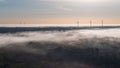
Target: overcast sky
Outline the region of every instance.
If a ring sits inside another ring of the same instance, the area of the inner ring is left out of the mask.
[[[93,23],[100,23],[100,22],[102,19],[106,22],[104,23],[113,24],[117,23],[120,24],[120,0],[0,0],[0,23],[4,24],[6,23],[10,24],[15,23],[31,23],[36,24],[34,23],[45,24],[75,24],[78,19],[82,25],[83,24],[89,23],[90,20],[93,20]]]

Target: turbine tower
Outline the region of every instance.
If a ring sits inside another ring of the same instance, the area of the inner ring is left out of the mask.
[[[78,20],[77,23],[78,28],[80,23]]]
[[[20,18],[20,23],[18,24],[22,24],[22,19],[21,21],[22,17],[20,15],[19,20]]]
[[[92,27],[92,20],[90,20],[90,27]]]
[[[104,25],[104,21],[102,19],[101,22],[102,28]]]

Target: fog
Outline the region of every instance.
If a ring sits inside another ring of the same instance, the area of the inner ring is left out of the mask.
[[[78,30],[60,31],[36,31],[30,32],[32,31],[26,32],[8,33],[1,33],[0,36],[0,54],[1,54],[0,58],[1,68],[71,68],[69,67],[74,68],[119,68],[120,56],[120,29],[118,28],[114,28],[116,29],[94,29]]]
[[[89,30],[79,30],[63,31],[58,32],[60,31],[39,31],[29,32],[31,31],[27,32],[22,32],[12,33],[8,33],[0,34],[0,42],[1,40],[0,44],[9,43],[19,42],[32,41],[51,41],[55,42],[68,41],[75,41],[79,39],[89,38],[93,38],[95,37],[100,38],[109,37],[120,38],[120,29],[95,29],[91,30],[87,29]]]

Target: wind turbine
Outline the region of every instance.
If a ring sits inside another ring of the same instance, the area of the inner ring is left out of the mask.
[[[92,20],[90,20],[90,27],[92,27]]]
[[[77,23],[78,28],[80,23],[78,20]]]
[[[102,19],[101,22],[102,28],[104,25],[104,21]]]

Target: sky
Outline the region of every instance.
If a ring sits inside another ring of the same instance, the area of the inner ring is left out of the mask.
[[[100,24],[101,22],[101,20],[103,20],[105,24],[120,24],[120,0],[0,0],[0,24],[34,24],[76,24],[77,20],[78,21],[82,24],[88,24],[90,21],[91,20],[93,24]]]

